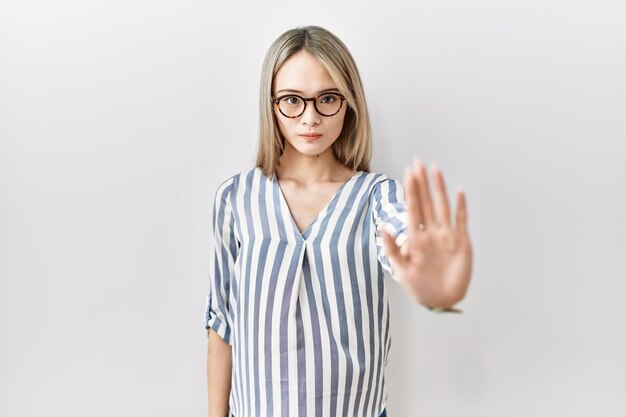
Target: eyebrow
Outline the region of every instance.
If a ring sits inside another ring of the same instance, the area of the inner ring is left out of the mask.
[[[302,91],[293,89],[282,89],[276,92],[276,94],[277,94],[281,92],[288,92],[303,93]],[[333,91],[341,91],[337,88],[329,88],[321,90],[316,94]]]

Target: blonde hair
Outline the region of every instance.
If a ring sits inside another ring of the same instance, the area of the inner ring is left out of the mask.
[[[346,97],[347,109],[342,130],[339,136],[332,146],[335,157],[342,164],[352,170],[360,170],[368,172],[371,155],[371,127],[364,93],[359,73],[353,58],[344,43],[336,36],[329,31],[319,26],[307,26],[287,30],[272,43],[263,62],[260,85],[260,126],[256,166],[261,168],[265,176],[272,176],[275,172],[284,149],[284,139],[279,131],[271,100],[273,79],[283,63],[292,55],[303,50],[315,56],[326,69],[342,94]]]

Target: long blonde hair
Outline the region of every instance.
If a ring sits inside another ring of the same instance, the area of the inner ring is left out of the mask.
[[[272,43],[264,59],[260,84],[260,126],[256,166],[261,168],[265,176],[272,176],[275,172],[284,149],[284,140],[278,128],[276,117],[272,107],[271,96],[274,77],[284,62],[295,53],[304,50],[316,57],[326,69],[340,91],[345,96],[348,107],[340,135],[332,146],[335,157],[342,164],[352,170],[360,170],[368,172],[371,155],[371,127],[364,93],[359,73],[353,58],[344,43],[336,36],[329,31],[319,26],[306,26],[287,30]]]

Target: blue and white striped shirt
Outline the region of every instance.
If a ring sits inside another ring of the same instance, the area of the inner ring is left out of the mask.
[[[232,376],[229,403],[231,413],[237,417],[307,416],[312,417],[378,417],[386,406],[387,396],[384,372],[390,348],[389,311],[384,272],[393,273],[392,267],[384,251],[382,234],[377,229],[384,225],[396,238],[396,244],[402,244],[407,238],[407,215],[402,184],[380,173],[359,171],[343,184],[307,228],[300,232],[290,212],[275,175],[269,178],[257,167],[234,175],[219,185],[215,195],[212,220],[214,237],[210,263],[210,282],[204,318],[204,327],[214,329],[232,348]]]

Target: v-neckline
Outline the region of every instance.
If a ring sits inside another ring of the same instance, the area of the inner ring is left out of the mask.
[[[290,210],[285,197],[279,184],[276,172],[275,171],[271,179],[277,190],[283,211],[286,212],[290,220],[291,226],[297,237],[303,240],[306,240],[311,230],[327,213],[330,206],[342,193],[345,187],[356,178],[361,175],[364,171],[358,171],[353,175],[340,186],[326,204],[320,210],[307,227],[302,231],[300,231]]]

